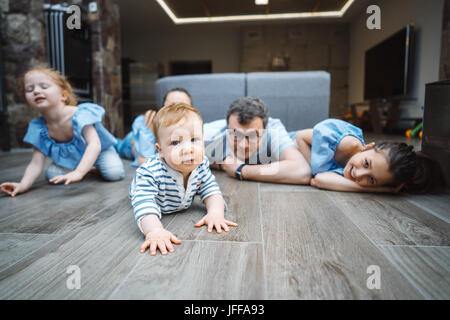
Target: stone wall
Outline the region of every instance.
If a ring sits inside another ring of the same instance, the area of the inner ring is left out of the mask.
[[[441,80],[450,79],[450,0],[446,0],[444,6],[443,22],[442,33],[441,51],[440,64],[440,70],[439,79]]]
[[[0,8],[2,12],[1,19],[1,32],[3,56],[5,88],[5,93],[8,110],[10,142],[12,147],[26,146],[22,141],[29,123],[38,113],[29,108],[25,103],[21,84],[23,74],[33,65],[46,62],[45,42],[45,37],[43,8],[43,0],[29,1],[31,0],[0,0]]]
[[[21,85],[23,74],[34,65],[47,63],[44,15],[43,4],[47,3],[54,4],[62,2],[53,0],[0,0],[2,45],[5,73],[5,92],[8,111],[10,139],[11,147],[30,147],[22,142],[29,122],[39,114],[28,107],[23,96]],[[97,0],[98,12],[94,14],[89,14],[88,21],[91,32],[93,101],[103,106],[106,111],[103,123],[107,129],[116,136],[123,136],[122,106],[120,34],[120,25],[118,0]],[[93,0],[73,0],[64,2],[81,6],[84,12],[87,12],[88,3]]]
[[[120,18],[118,0],[97,0],[98,8],[98,13],[89,15],[89,19],[91,26],[93,61],[92,67],[93,77],[94,101],[105,108],[106,112],[104,122],[106,127],[117,137],[123,137],[123,113],[122,92],[121,67]],[[84,0],[87,4],[91,0]]]
[[[242,36],[241,72],[278,71],[291,71],[324,70],[331,73],[330,117],[345,115],[347,110],[348,92],[349,41],[349,30],[347,24],[311,24],[273,24],[250,26],[243,27],[241,32]]]

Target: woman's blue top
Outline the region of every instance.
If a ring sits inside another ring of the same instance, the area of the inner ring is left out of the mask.
[[[313,129],[313,133],[311,151],[311,166],[312,174],[315,175],[322,172],[335,172],[341,175],[343,175],[344,168],[335,161],[334,156],[339,143],[346,136],[353,136],[360,140],[363,146],[365,145],[363,137],[363,133],[361,129],[345,121],[337,119],[327,119],[316,124]]]
[[[134,162],[131,164],[136,167],[138,166],[138,154],[144,158],[148,158],[158,153],[155,146],[156,138],[153,132],[149,129],[145,123],[145,115],[138,115],[133,122],[131,131],[134,139],[135,155]]]
[[[49,136],[45,121],[42,117],[33,119],[30,123],[26,134],[23,141],[31,144],[46,156],[53,160],[56,165],[69,169],[75,169],[78,165],[85,151],[87,145],[82,133],[82,129],[88,125],[94,125],[101,142],[101,152],[115,145],[116,139],[102,124],[102,119],[105,112],[104,108],[94,103],[83,103],[78,105],[78,109],[72,117],[73,139],[68,142],[57,142]]]

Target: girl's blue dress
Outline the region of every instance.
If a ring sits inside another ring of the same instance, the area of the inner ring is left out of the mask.
[[[311,151],[311,164],[312,174],[315,175],[322,172],[335,172],[341,175],[343,175],[344,168],[335,161],[334,155],[338,145],[344,136],[353,136],[360,140],[363,146],[365,145],[363,137],[363,133],[361,129],[345,121],[337,119],[327,119],[316,124],[313,129],[313,133]]]
[[[45,121],[42,117],[33,119],[30,123],[26,134],[23,141],[31,144],[46,156],[50,158],[57,165],[67,169],[75,169],[78,165],[85,151],[87,145],[82,133],[82,129],[88,125],[94,125],[101,142],[101,151],[104,151],[116,144],[116,138],[102,125],[102,121],[105,111],[101,106],[93,103],[83,103],[78,105],[78,109],[74,114],[72,118],[72,125],[74,137],[71,141],[61,143],[57,142],[50,137],[46,128]]]

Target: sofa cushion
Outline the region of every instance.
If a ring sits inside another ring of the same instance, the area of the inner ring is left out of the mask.
[[[170,76],[159,79],[156,83],[156,96],[158,105],[162,104],[163,97],[167,91],[176,87],[183,87],[190,93],[193,99],[193,105],[201,112],[204,122],[208,122],[225,118],[227,109],[234,100],[247,96],[258,97],[266,103],[271,117],[280,119],[288,131],[298,130],[312,127],[329,116],[330,88],[330,73],[323,71],[302,71],[300,72],[267,72],[243,73],[224,73],[202,74]]]
[[[227,109],[232,102],[237,99],[245,96],[245,90],[246,86],[245,81],[246,76],[245,73],[215,73],[211,74],[200,74],[188,75],[170,76],[159,79],[156,83],[156,97],[158,105],[161,106],[166,92],[176,87],[183,87],[190,93],[193,99],[193,104],[201,113],[204,122],[208,122],[225,118]]]
[[[317,123],[329,117],[330,81],[330,73],[323,71],[303,71],[301,72],[256,72],[247,74],[247,96],[257,97],[265,102],[269,110],[271,117],[280,119],[288,131],[311,128]]]

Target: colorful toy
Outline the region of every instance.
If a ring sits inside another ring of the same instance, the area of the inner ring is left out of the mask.
[[[421,140],[422,136],[422,130],[423,122],[421,122],[421,123],[414,128],[415,129],[410,129],[405,132],[405,134],[407,138],[411,138],[417,135],[418,135]]]
[[[407,138],[411,138],[417,135],[418,135],[419,138],[422,139],[423,131],[422,129],[423,125],[423,121],[422,121],[413,129],[406,130],[405,134]],[[424,110],[424,106],[422,104],[421,109]]]

